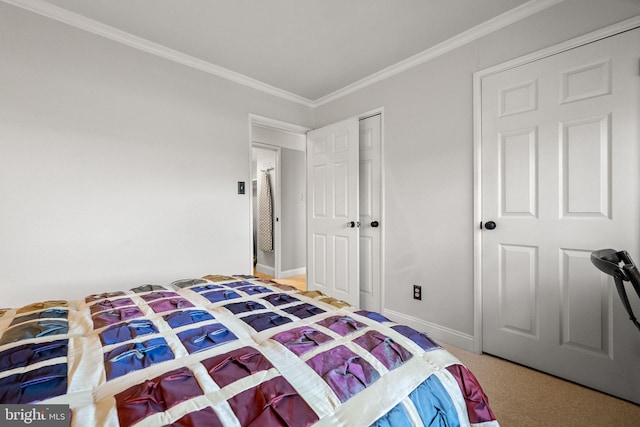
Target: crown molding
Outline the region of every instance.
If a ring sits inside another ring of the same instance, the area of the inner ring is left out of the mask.
[[[315,108],[335,100],[419,65],[477,39],[548,8],[565,0],[531,0],[526,3],[428,49],[384,69],[323,97],[313,100],[283,90],[247,76],[194,57],[101,23],[97,21],[40,0],[0,0],[4,2],[128,46],[245,86],[285,100],[291,101],[311,108]]]
[[[70,11],[64,9],[41,0],[1,0],[1,1],[94,34],[128,46],[210,74],[277,97],[313,108],[313,102],[308,99],[272,86],[255,79],[161,45],[123,31]]]
[[[314,108],[330,102],[369,86],[375,83],[415,67],[464,45],[521,20],[559,3],[565,0],[531,0],[522,5],[504,13],[490,20],[476,26],[445,41],[373,74],[323,97],[316,99],[313,103]]]

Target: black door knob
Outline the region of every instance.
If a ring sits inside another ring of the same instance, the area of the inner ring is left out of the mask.
[[[351,228],[355,228],[356,224],[354,221],[351,221],[347,223],[347,227]]]
[[[484,224],[484,228],[488,230],[492,230],[496,228],[497,225],[496,224],[494,221],[489,221]]]
[[[379,222],[377,221],[372,221],[370,225],[371,225],[371,227],[375,228],[379,227]]]

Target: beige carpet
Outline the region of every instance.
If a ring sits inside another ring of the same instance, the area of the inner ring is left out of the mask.
[[[502,427],[527,427],[531,426],[558,427],[576,426],[587,427],[591,426],[640,427],[640,406],[613,397],[489,355],[480,355],[447,345],[442,345],[453,354],[475,374],[489,399],[489,403]]]

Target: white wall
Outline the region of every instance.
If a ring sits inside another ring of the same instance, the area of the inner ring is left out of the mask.
[[[251,268],[250,193],[237,195],[237,181],[250,182],[249,113],[307,126],[312,125],[312,110],[127,47],[0,2],[0,278],[0,306],[14,306],[47,298],[81,298],[87,294],[112,289],[126,289],[146,283],[166,283],[177,279],[215,273],[249,273]]]
[[[306,156],[305,151],[283,148],[281,152],[281,182],[282,204],[281,222],[282,238],[282,256],[281,261],[282,277],[286,277],[306,273]]]
[[[44,298],[80,298],[90,293],[211,273],[246,273],[250,271],[251,227],[249,216],[249,190],[244,196],[236,195],[236,181],[249,181],[248,113],[315,128],[380,107],[385,107],[385,278],[385,310],[403,314],[448,339],[473,340],[473,212],[472,75],[476,70],[534,51],[640,13],[638,0],[567,0],[550,9],[415,68],[323,106],[314,111],[135,50],[0,2],[0,295],[0,306],[14,306]],[[424,299],[420,302],[410,299],[412,283],[423,283]]]
[[[523,55],[622,20],[640,13],[640,2],[620,0],[567,0],[550,9],[448,53],[419,66],[316,109],[316,127],[321,126],[380,107],[384,107],[384,188],[386,200],[383,224],[385,236],[385,313],[427,329],[434,337],[472,349],[473,341],[473,227],[473,146],[472,75],[478,70]],[[423,284],[423,300],[418,302],[412,299],[411,284]]]

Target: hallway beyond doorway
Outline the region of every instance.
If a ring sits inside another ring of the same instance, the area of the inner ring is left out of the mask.
[[[300,275],[288,277],[286,278],[276,279],[272,276],[271,276],[258,272],[254,268],[254,275],[261,278],[266,279],[273,280],[279,283],[292,286],[300,290],[305,291],[307,290],[306,281],[306,275]]]

